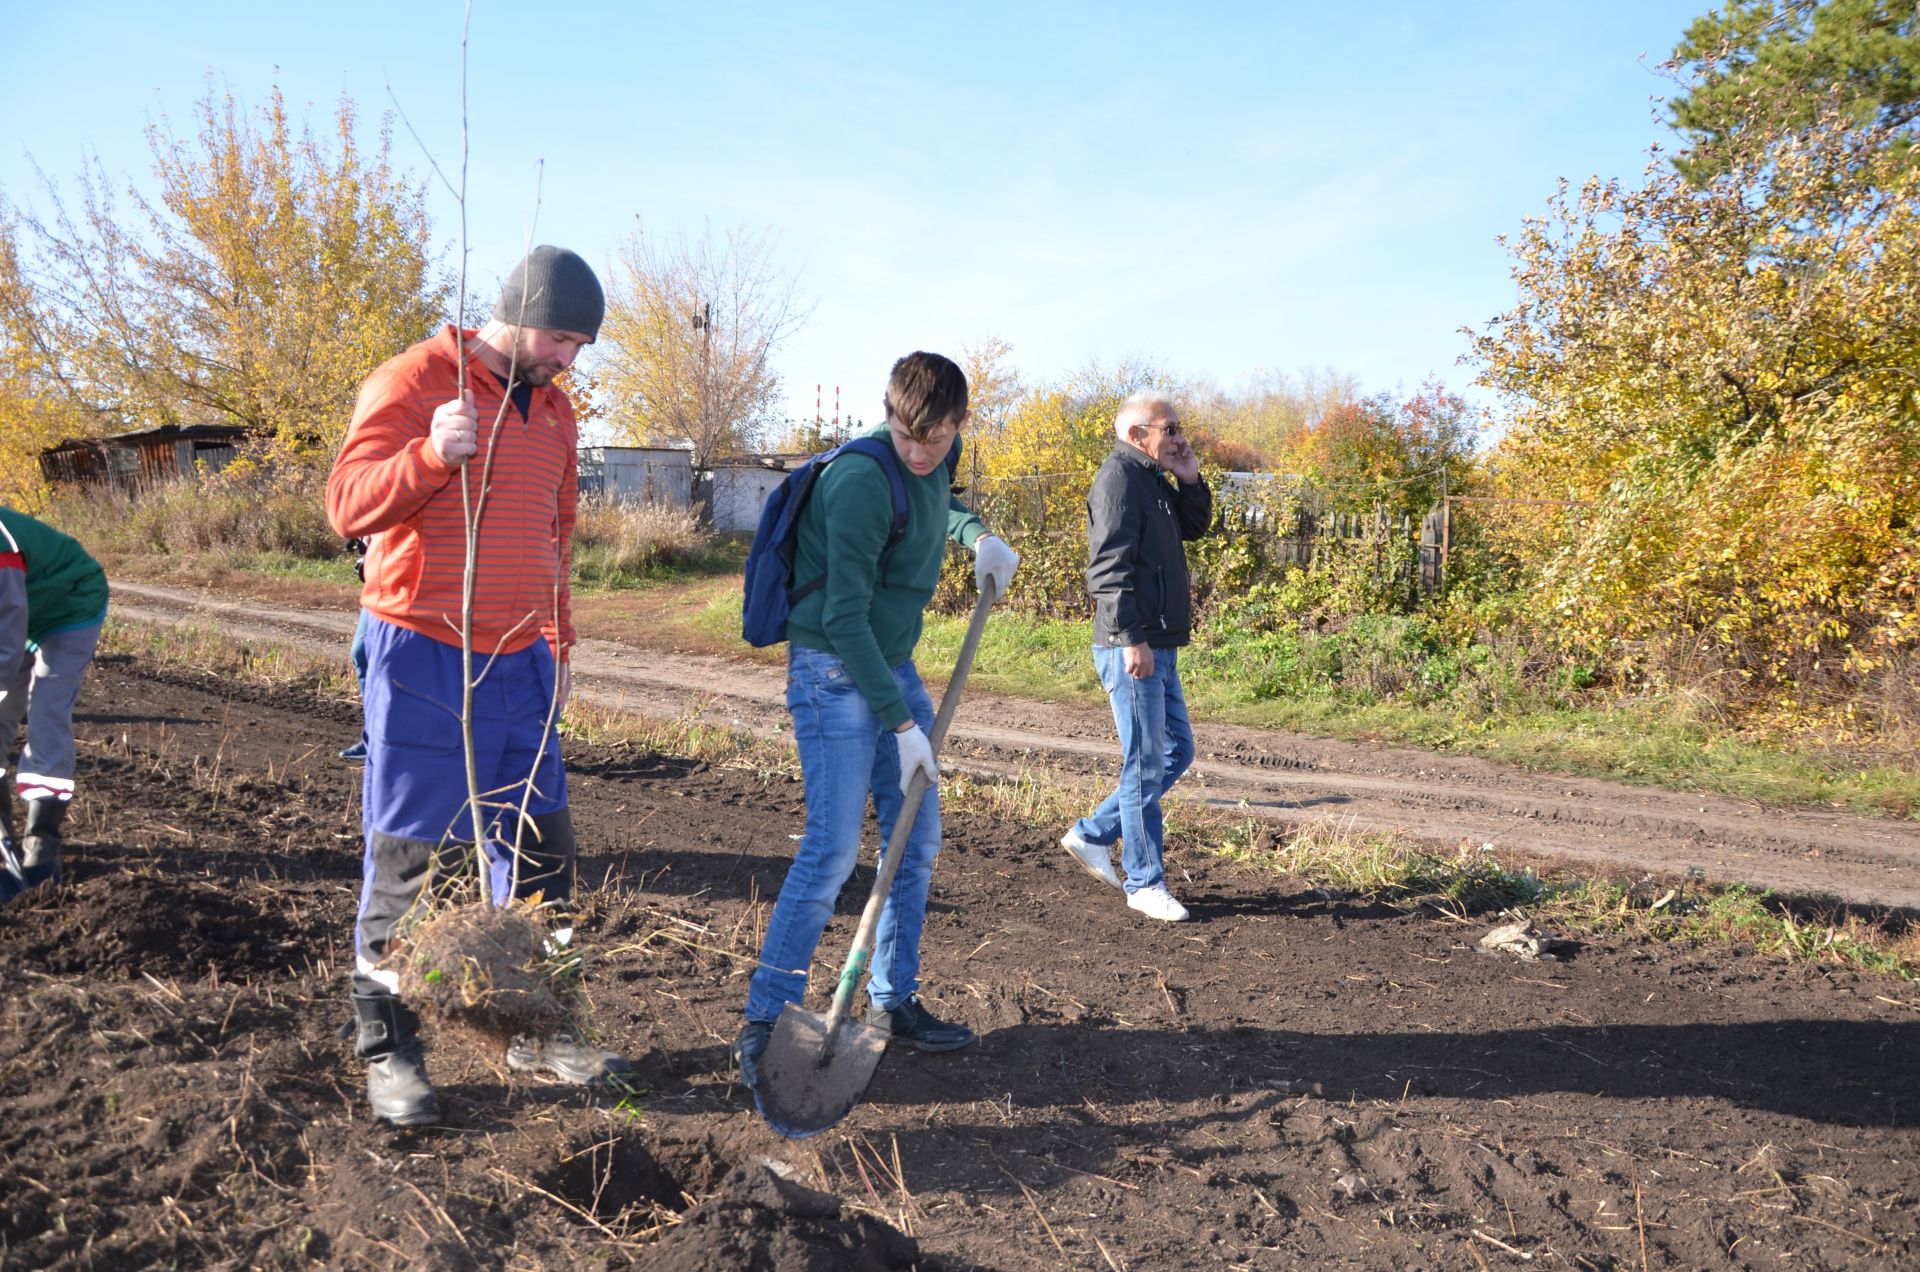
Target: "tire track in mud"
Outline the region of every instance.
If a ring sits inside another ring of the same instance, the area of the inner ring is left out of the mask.
[[[1361,829],[1399,830],[1440,843],[1481,843],[1620,869],[1748,883],[1798,895],[1829,895],[1860,904],[1920,909],[1920,823],[1817,809],[1772,809],[1751,801],[1530,772],[1472,758],[1200,722],[1189,789],[1216,804],[1285,823],[1329,819]],[[784,679],[777,667],[710,656],[666,653],[585,638],[573,654],[575,692],[591,702],[661,718],[724,724],[770,738],[783,735]],[[974,693],[961,704],[948,741],[948,765],[983,775],[1005,775],[1034,769],[1110,777],[1118,766],[1111,717],[1097,705],[1032,701]],[[291,608],[162,586],[115,582],[113,614],[152,623],[203,622],[241,639],[270,639],[343,659],[355,618],[351,612]]]

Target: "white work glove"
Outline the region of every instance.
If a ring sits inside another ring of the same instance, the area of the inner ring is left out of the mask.
[[[937,785],[938,773],[930,742],[922,728],[916,723],[905,730],[894,732],[899,754],[900,786],[903,796],[909,793],[912,777],[916,772],[924,774],[930,786]]]
[[[1020,559],[1018,555],[1004,540],[992,535],[986,535],[975,541],[974,549],[976,557],[975,568],[977,585],[984,591],[991,580],[994,589],[993,594],[996,600],[1005,598]]]

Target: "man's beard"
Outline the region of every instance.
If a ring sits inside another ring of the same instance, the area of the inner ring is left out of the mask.
[[[545,387],[565,369],[558,363],[551,361],[537,362],[532,359],[527,349],[523,335],[515,344],[513,377],[516,382],[535,387]]]

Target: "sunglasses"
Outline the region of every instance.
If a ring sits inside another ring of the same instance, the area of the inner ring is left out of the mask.
[[[1170,436],[1180,436],[1182,432],[1182,425],[1178,423],[1164,424],[1157,423],[1141,426],[1151,430],[1162,430]]]

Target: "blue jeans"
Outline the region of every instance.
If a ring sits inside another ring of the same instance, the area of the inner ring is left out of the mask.
[[[805,830],[770,917],[758,966],[751,979],[745,1013],[748,1020],[774,1022],[786,1004],[803,1000],[813,956],[841,890],[856,866],[867,800],[871,794],[883,851],[903,806],[898,748],[835,654],[790,646],[787,699],[802,768],[806,811]],[[878,925],[867,993],[877,1007],[890,1011],[918,990],[919,948],[932,872],[942,837],[937,788],[930,788],[922,801]],[[934,714],[931,700],[910,660],[892,669],[915,722],[931,730]]]
[[[355,673],[356,681],[361,698],[364,703],[368,664],[368,656],[366,644],[369,627],[374,620],[370,612],[363,607],[360,611],[355,630],[350,646],[349,657]]]
[[[1153,648],[1154,672],[1145,679],[1135,679],[1125,672],[1125,647],[1094,646],[1093,653],[1097,673],[1110,698],[1122,750],[1121,776],[1116,789],[1091,813],[1072,828],[1088,843],[1109,846],[1120,839],[1127,893],[1164,883],[1162,799],[1195,758],[1193,733],[1178,673],[1176,648]]]

